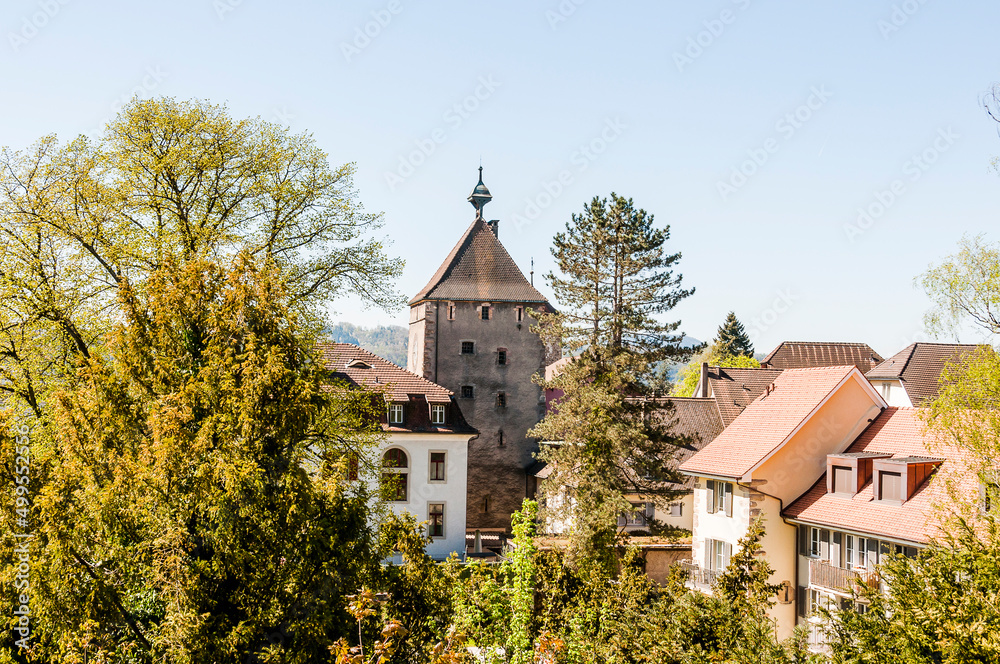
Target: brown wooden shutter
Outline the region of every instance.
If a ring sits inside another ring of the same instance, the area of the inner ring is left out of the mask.
[[[802,618],[807,618],[807,588],[800,585],[797,589],[797,615]]]
[[[810,556],[810,529],[808,526],[800,525],[798,526],[799,542],[799,553],[804,556]]]
[[[727,517],[732,517],[732,511],[733,487],[731,483],[724,483],[725,495],[725,513]]]
[[[715,505],[715,486],[716,482],[712,480],[708,480],[706,483],[708,497],[707,501],[708,513],[712,514],[716,512]]]

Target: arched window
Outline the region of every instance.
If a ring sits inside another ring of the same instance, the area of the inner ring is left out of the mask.
[[[402,448],[391,448],[384,453],[383,460],[382,484],[386,492],[387,500],[391,502],[408,502],[408,473],[409,467],[408,456]]]

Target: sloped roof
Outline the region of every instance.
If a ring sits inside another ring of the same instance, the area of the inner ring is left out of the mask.
[[[752,368],[731,368],[709,367],[707,376],[712,394],[717,404],[719,413],[724,426],[729,426],[743,411],[756,398],[781,374],[782,369]]]
[[[768,354],[761,363],[762,367],[777,369],[855,365],[864,373],[870,370],[884,359],[868,345],[863,343],[843,342],[793,342],[787,341],[782,343]]]
[[[908,346],[869,371],[865,376],[870,380],[896,379],[901,381],[912,403],[916,406],[920,406],[938,396],[939,382],[940,375],[946,364],[958,362],[964,357],[979,350],[991,348],[986,345],[934,343],[917,342]]]
[[[681,471],[688,474],[701,474],[740,478],[784,443],[796,429],[857,367],[849,366],[791,369],[783,371],[774,381],[774,389],[768,394],[760,395],[713,441],[680,466]]]
[[[334,376],[348,381],[352,385],[383,390],[387,400],[396,401],[407,401],[409,394],[422,394],[429,403],[450,403],[453,392],[397,365],[354,344],[330,342],[318,344],[326,367],[334,372]]]
[[[478,217],[465,232],[426,286],[412,298],[410,305],[429,299],[439,300],[465,301],[547,303],[545,297],[529,283],[487,223]]]
[[[673,424],[670,431],[675,434],[683,435],[691,439],[688,444],[678,447],[671,461],[679,466],[711,442],[723,431],[724,427],[714,398],[680,397],[671,397],[657,401],[670,402],[673,406]],[[695,481],[693,477],[687,477],[683,483],[686,488],[692,488]]]
[[[919,543],[929,542],[938,532],[932,506],[947,499],[947,486],[935,479],[952,469],[948,476],[960,483],[956,487],[962,494],[977,495],[978,481],[976,473],[967,470],[968,456],[957,448],[943,443],[924,430],[919,409],[890,407],[881,413],[848,449],[847,453],[887,453],[898,459],[909,457],[932,457],[946,459],[916,490],[909,500],[898,506],[875,501],[870,480],[854,497],[826,493],[826,472],[812,488],[789,505],[783,513],[786,517],[826,526]]]
[[[343,380],[353,386],[382,391],[386,402],[407,403],[416,401],[426,405],[415,409],[405,426],[385,426],[390,431],[430,431],[450,433],[474,433],[475,429],[466,422],[459,407],[452,399],[453,392],[354,344],[346,343],[325,342],[317,345],[325,366],[332,372],[333,378]],[[450,412],[447,424],[439,425],[430,423],[429,413],[424,413],[428,404],[450,405]]]

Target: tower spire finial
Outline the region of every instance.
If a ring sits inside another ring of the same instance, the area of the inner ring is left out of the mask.
[[[483,219],[483,206],[491,200],[492,196],[483,182],[482,175],[483,168],[481,164],[479,167],[479,180],[468,199],[476,210],[476,219]]]

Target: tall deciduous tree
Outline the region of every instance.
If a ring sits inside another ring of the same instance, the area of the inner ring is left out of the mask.
[[[0,167],[0,416],[31,428],[32,642],[37,661],[213,662],[218,661],[317,661],[352,624],[338,600],[373,575],[372,526],[365,489],[345,479],[349,459],[362,458],[381,440],[380,407],[365,393],[332,387],[313,352],[323,309],[335,296],[352,292],[379,306],[397,300],[388,282],[400,269],[368,234],[381,220],[362,212],[351,188],[352,165],[333,170],[312,140],[255,120],[233,120],[219,106],[165,99],[130,103],[94,145],[82,138],[64,147],[47,137],[26,154],[4,152]],[[0,455],[9,482],[14,457],[8,429],[0,434]],[[0,572],[6,583],[14,574],[7,540]],[[5,531],[14,525],[3,509]]]
[[[669,460],[679,441],[669,433],[670,406],[661,406],[656,417],[650,414],[657,407],[644,398],[648,393],[655,362],[684,356],[678,322],[663,323],[660,318],[694,290],[681,288],[681,275],[673,273],[681,254],[668,252],[669,227],[657,228],[651,215],[635,207],[632,201],[612,193],[610,199],[595,198],[555,236],[552,252],[560,272],[547,275],[559,303],[560,312],[540,316],[539,332],[575,356],[547,386],[563,393],[554,408],[530,434],[559,444],[544,446],[540,455],[553,469],[544,486],[547,494],[546,518],[572,523],[577,553],[602,552],[615,537],[619,515],[632,511],[629,496],[663,504],[675,494],[669,481],[677,478]]]
[[[82,137],[66,145],[49,135],[24,152],[5,149],[0,154],[0,396],[6,405],[41,415],[46,394],[77,359],[89,357],[105,336],[117,303],[116,296],[123,283],[141,284],[169,262],[181,266],[204,257],[232,256],[241,250],[281,268],[293,309],[303,314],[303,323],[319,324],[318,316],[332,298],[351,294],[377,306],[393,307],[401,302],[392,285],[403,264],[385,255],[383,242],[370,235],[381,226],[381,215],[365,213],[352,186],[353,163],[331,168],[326,155],[308,134],[297,135],[258,119],[232,119],[224,108],[201,102],[154,99],[127,104],[96,143]]]

